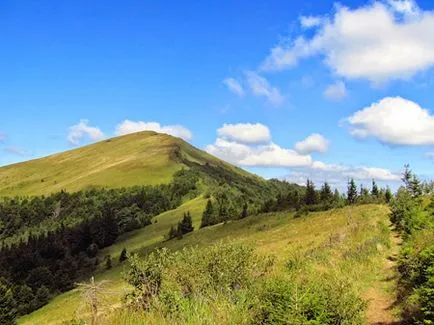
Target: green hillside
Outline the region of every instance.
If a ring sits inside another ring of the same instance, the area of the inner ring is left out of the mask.
[[[179,138],[153,132],[141,132],[110,139],[69,151],[0,168],[0,196],[29,195],[38,195],[47,194],[64,190],[71,192],[93,187],[106,187],[111,188],[126,187],[136,185],[151,185],[169,183],[175,172],[186,166],[185,161],[201,164],[207,163],[222,166],[243,175],[248,175],[245,171],[227,164],[216,158],[204,152],[193,147]]]
[[[368,303],[364,318],[371,322],[370,315],[379,308],[374,302],[370,303],[372,293],[383,299],[389,299],[390,293],[394,285],[393,270],[384,270],[383,266],[390,251],[391,232],[387,229],[388,217],[388,208],[381,205],[369,205],[352,207],[317,213],[301,218],[295,218],[293,213],[284,212],[258,215],[241,220],[202,229],[193,232],[181,240],[164,241],[164,236],[171,224],[175,224],[185,210],[193,210],[193,222],[198,225],[200,218],[200,212],[204,205],[204,199],[198,199],[187,203],[176,210],[164,213],[156,218],[158,222],[153,225],[129,234],[119,239],[117,243],[106,250],[101,254],[111,253],[115,258],[116,262],[111,270],[106,271],[101,269],[96,278],[97,281],[107,281],[105,286],[106,294],[99,307],[106,316],[101,322],[105,324],[148,324],[171,323],[155,314],[135,314],[122,313],[122,309],[115,311],[121,304],[121,298],[131,289],[121,277],[128,264],[117,263],[121,247],[127,247],[132,252],[139,252],[144,256],[157,247],[166,247],[175,251],[189,246],[202,248],[219,243],[242,243],[254,246],[259,253],[274,255],[276,259],[275,274],[284,279],[288,262],[295,263],[293,267],[306,279],[318,279],[329,274],[349,281],[352,285],[352,289]],[[46,306],[20,319],[18,324],[59,324],[70,319],[90,320],[81,291],[76,289],[59,296]],[[212,313],[206,315],[205,323],[210,324],[216,321]],[[226,313],[227,309],[222,309],[221,313]],[[222,324],[232,323],[225,320]],[[185,322],[173,321],[180,324]]]

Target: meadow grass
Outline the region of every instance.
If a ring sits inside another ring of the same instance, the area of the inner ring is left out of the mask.
[[[389,209],[382,205],[367,205],[348,207],[322,212],[311,213],[306,217],[294,218],[294,213],[286,212],[263,214],[198,230],[200,215],[206,200],[202,198],[196,198],[176,210],[167,212],[157,217],[157,222],[148,227],[123,236],[115,245],[102,251],[100,255],[111,254],[116,258],[124,246],[131,252],[137,250],[142,256],[159,247],[165,247],[175,251],[188,246],[207,246],[219,243],[241,243],[253,246],[259,254],[274,255],[276,260],[274,274],[279,277],[284,277],[289,273],[321,279],[321,275],[332,271],[336,275],[349,276],[355,289],[361,294],[377,280],[382,271],[382,261],[389,248],[390,233],[387,226]],[[82,302],[80,293],[76,290],[61,295],[40,310],[19,319],[19,324],[57,324],[74,317]],[[115,263],[114,268],[108,271],[99,270],[96,281],[107,280],[107,289],[111,293],[106,309],[118,307],[127,287],[121,278],[121,273],[125,266]],[[215,315],[222,319],[222,324],[229,324],[224,319],[234,319],[238,313],[223,300],[212,306],[192,305],[192,323],[200,316],[216,320]],[[145,322],[151,324],[163,324],[169,320],[161,320],[162,315],[136,314],[126,313],[119,310],[110,314],[103,324],[137,324]],[[164,236],[168,231],[171,224],[175,224],[186,210],[191,210],[196,230],[192,233],[188,234],[181,240],[164,241]],[[85,313],[81,313],[78,318],[86,318]]]

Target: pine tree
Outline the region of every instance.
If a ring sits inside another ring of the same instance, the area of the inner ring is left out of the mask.
[[[16,303],[14,299],[12,291],[5,284],[0,281],[0,324],[9,325],[15,324],[16,310]]]
[[[341,196],[338,190],[339,189],[335,189],[333,196],[333,202],[336,204],[340,203],[341,199]]]
[[[181,221],[178,225],[178,227],[177,231],[184,235],[190,232],[194,231],[194,226],[193,228],[192,220],[190,212],[186,212],[188,213],[184,213],[183,219]]]
[[[329,203],[332,199],[333,195],[329,184],[326,181],[321,188],[320,193],[320,199],[322,203]]]
[[[214,209],[213,204],[211,200],[208,200],[207,203],[206,207],[203,213],[202,218],[201,227],[205,227],[212,224],[213,223],[214,215]]]
[[[247,217],[248,215],[248,207],[247,203],[244,203],[242,212],[241,217],[242,219]]]
[[[377,185],[375,181],[376,180],[372,180],[372,184],[371,195],[374,197],[378,198],[379,196],[379,190]]]
[[[391,191],[389,187],[387,187],[386,190],[385,195],[385,199],[388,204],[391,201],[392,197],[393,196]]]
[[[105,258],[105,268],[108,270],[112,268],[112,264],[111,255],[106,255]]]
[[[316,204],[316,193],[314,183],[308,179],[307,182],[306,187],[306,191],[304,201],[306,205],[311,205]]]
[[[125,249],[124,247],[121,253],[119,258],[119,262],[121,262],[121,263],[128,259],[126,247]]]
[[[176,227],[172,225],[170,229],[169,228],[168,239],[169,240],[174,238],[177,237],[177,227]]]
[[[349,204],[353,204],[356,202],[357,198],[357,187],[353,178],[348,182],[347,197],[347,203]]]

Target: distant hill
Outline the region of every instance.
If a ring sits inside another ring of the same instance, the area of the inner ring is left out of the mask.
[[[255,177],[241,169],[224,162],[194,147],[182,140],[169,135],[146,131],[108,139],[91,145],[41,158],[7,166],[0,168],[0,196],[27,195],[36,195],[47,194],[64,190],[71,192],[94,187],[105,187],[109,188],[126,187],[136,185],[151,185],[169,183],[175,172],[191,164],[210,165],[224,168],[239,175]]]

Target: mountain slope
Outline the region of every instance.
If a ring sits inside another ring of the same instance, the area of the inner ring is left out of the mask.
[[[55,154],[50,156],[0,168],[0,196],[27,195],[40,195],[65,190],[71,192],[92,187],[106,187],[110,188],[125,187],[136,185],[151,185],[169,183],[174,173],[182,168],[187,167],[186,163],[210,164],[216,166],[220,166],[245,176],[250,174],[238,168],[232,166],[192,146],[180,139],[168,135],[151,132],[141,132],[110,139],[66,152]]]

